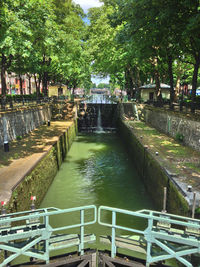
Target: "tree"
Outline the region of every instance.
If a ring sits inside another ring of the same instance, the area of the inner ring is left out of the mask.
[[[25,22],[21,19],[20,15],[24,13],[24,7],[27,4],[23,1],[20,2],[16,1],[3,0],[0,9],[0,34],[1,32],[0,39],[0,61],[1,75],[2,95],[5,95],[7,91],[6,80],[6,71],[11,65],[13,59],[19,51],[23,54],[27,53],[26,52],[28,47],[30,47],[30,40],[29,42],[30,32]]]
[[[69,0],[61,0],[57,1],[53,0],[47,2],[40,0],[25,0],[19,1],[3,0],[0,10],[0,29],[1,33],[0,42],[0,58],[2,93],[6,95],[6,80],[5,78],[6,70],[13,71],[20,76],[28,73],[29,77],[34,75],[36,86],[36,90],[38,97],[40,94],[40,86],[41,82],[44,95],[47,95],[47,87],[50,79],[59,80],[60,82],[65,81],[75,86],[90,79],[90,62],[88,59],[88,55],[84,49],[83,39],[85,23],[81,20],[84,15],[80,6],[75,4]]]
[[[125,62],[126,54],[122,47],[116,42],[116,37],[117,33],[120,29],[120,27],[114,28],[109,24],[108,15],[113,13],[112,7],[102,6],[98,8],[90,8],[89,13],[90,24],[88,27],[87,42],[88,50],[91,55],[92,66],[93,74],[97,74],[105,78],[108,75],[112,75],[116,77],[120,76],[124,76],[124,69],[126,64]]]

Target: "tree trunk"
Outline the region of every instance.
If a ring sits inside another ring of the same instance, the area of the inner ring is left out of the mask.
[[[39,74],[38,82],[38,86],[39,96],[41,92],[40,93],[41,80],[41,74]]]
[[[44,96],[48,96],[47,86],[48,78],[48,73],[46,72],[45,71],[43,75],[42,84],[43,92]]]
[[[31,94],[31,90],[32,92],[31,88],[32,90],[31,85],[31,75],[28,75],[29,87],[28,85],[29,90],[29,94]]]
[[[133,84],[131,75],[131,71],[129,70],[131,70],[131,66],[128,65],[125,70],[125,88],[128,96],[130,99],[133,95]]]
[[[139,74],[138,69],[139,68],[135,67],[135,70],[131,67],[129,71],[130,73],[130,77],[132,89],[132,94],[131,96],[135,98],[136,98],[136,90],[138,90],[140,86],[140,78]],[[136,73],[136,77],[135,79],[134,72]]]
[[[156,86],[155,91],[156,89],[156,96],[159,106],[163,105],[162,104],[162,95],[160,85],[160,80],[159,73],[157,69],[156,68],[154,73],[155,77],[155,82]]]
[[[138,101],[141,97],[141,93],[140,88],[142,84],[140,76],[140,72],[138,67],[136,66],[134,70],[135,72],[135,84],[136,90],[135,97]]]
[[[19,75],[20,87],[20,94],[23,95],[23,88],[22,79],[21,75]]]
[[[7,92],[6,77],[6,56],[5,58],[4,54],[2,54],[1,67],[1,91],[3,96],[5,96]]]
[[[200,64],[200,52],[196,58],[196,61],[194,65],[194,68],[192,82],[192,88],[191,101],[192,99],[191,106],[191,112],[194,113],[195,113],[195,106],[196,94],[197,82],[198,76],[198,72]]]
[[[37,80],[36,74],[34,74],[34,77],[36,89],[36,97],[38,98],[40,95],[40,89],[39,84]]]
[[[173,75],[173,70],[172,65],[173,61],[172,60],[172,56],[170,55],[168,55],[168,70],[170,82],[170,109],[173,110],[174,108],[173,104],[174,100],[174,90]]]
[[[158,103],[159,106],[163,105],[162,104],[162,95],[160,85],[160,77],[158,69],[158,58],[155,58],[152,63],[154,67],[154,75],[156,87],[155,89],[156,99]]]

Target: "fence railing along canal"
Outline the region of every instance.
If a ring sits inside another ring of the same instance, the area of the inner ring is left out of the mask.
[[[67,99],[69,99],[68,98],[64,96],[62,97],[55,97],[57,96],[51,97],[31,97],[28,95],[20,96],[22,95],[17,95],[13,97],[1,97],[0,100],[0,111],[7,111],[22,108],[40,105],[42,104],[53,103],[61,103]]]
[[[92,205],[88,206],[66,209],[48,208],[8,214],[4,214],[0,216],[0,249],[4,251],[5,257],[4,261],[0,265],[1,266],[5,266],[19,256],[22,255],[41,260],[42,260],[49,264],[50,251],[66,248],[77,245],[79,253],[83,256],[84,250],[84,243],[95,241],[95,235],[84,234],[85,227],[95,223],[97,218],[96,215],[96,207]],[[80,212],[80,222],[75,224],[69,223],[63,226],[53,228],[50,224],[50,217],[55,216],[68,214],[69,213],[74,215],[74,212]],[[65,234],[63,232],[73,228],[79,228],[79,234],[76,229],[76,234]],[[90,220],[86,219],[85,212],[91,209],[93,218]],[[58,234],[61,230],[63,234]]]
[[[111,236],[100,236],[100,240],[110,245],[111,258],[115,258],[117,254],[117,248],[122,248],[133,251],[140,251],[146,256],[146,266],[150,266],[150,264],[163,261],[174,258],[184,265],[189,267],[193,266],[188,257],[192,254],[200,254],[200,220],[190,218],[166,213],[149,210],[132,211],[104,206],[99,207],[97,217],[97,209],[95,205],[86,206],[68,209],[47,208],[9,214],[4,214],[0,216],[0,249],[5,252],[5,257],[0,266],[4,266],[19,256],[23,255],[44,261],[48,264],[50,257],[50,251],[77,246],[79,255],[85,254],[84,245],[87,243],[95,242],[96,238],[95,234],[86,234],[84,229],[88,226],[96,223],[98,216],[98,223],[103,226],[111,229]],[[50,223],[50,217],[54,217],[58,215],[72,214],[75,212],[79,213],[79,223],[69,223],[74,220],[66,219],[64,225],[57,227],[53,227]],[[146,221],[146,225],[143,230],[134,228],[134,226],[125,226],[118,222],[118,216],[122,214],[128,216],[127,221],[130,219],[133,224],[135,219],[141,219]],[[117,230],[127,231],[127,235],[117,236]],[[66,231],[71,229],[75,229],[73,234]],[[89,210],[90,216],[87,215]]]

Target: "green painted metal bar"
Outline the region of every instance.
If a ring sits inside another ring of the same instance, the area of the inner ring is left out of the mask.
[[[84,242],[89,242],[90,238],[84,239],[84,228],[88,225],[96,223],[97,219],[97,209],[95,205],[86,206],[68,209],[58,209],[53,207],[44,209],[33,210],[22,212],[9,214],[0,216],[0,249],[5,251],[9,251],[13,253],[0,264],[0,266],[4,266],[9,263],[20,255],[24,255],[46,261],[46,263],[49,263],[49,243],[53,232],[61,231],[78,227],[80,227],[80,238],[76,242],[78,241],[81,249],[81,255],[85,254],[84,253]],[[49,223],[49,217],[62,214],[73,213],[75,212],[79,212],[81,216],[80,217],[80,223],[76,224],[67,225],[53,228]],[[87,219],[87,221],[84,219],[86,210],[92,210],[91,219]],[[41,249],[41,242],[44,243],[43,249]],[[59,248],[62,248],[62,244],[63,243],[59,243]],[[19,224],[20,221],[22,223],[18,226],[16,226],[16,222]],[[34,248],[37,244],[38,249]],[[67,246],[65,243],[63,247]],[[95,239],[92,237],[93,241]]]
[[[45,240],[45,248],[44,248],[46,260],[46,264],[50,263],[49,262],[49,238]],[[49,228],[50,228],[49,225],[49,218],[47,215],[45,218],[45,225]],[[53,228],[49,229],[50,230]]]
[[[0,266],[4,266],[19,256],[24,255],[46,261],[49,264],[49,254],[50,250],[58,249],[71,246],[72,244],[78,246],[80,254],[84,255],[84,242],[95,241],[95,237],[85,237],[85,227],[92,224],[96,223],[97,219],[97,208],[93,205],[88,206],[66,209],[49,208],[10,214],[0,216],[0,249],[13,253],[0,264]],[[196,219],[160,212],[148,210],[132,211],[103,206],[98,209],[98,223],[111,228],[111,256],[115,258],[117,249],[116,242],[116,230],[123,230],[143,235],[146,242],[146,267],[152,263],[174,258],[186,266],[190,267],[192,264],[183,257],[196,253],[200,253],[200,221]],[[79,212],[80,218],[80,223],[61,226],[53,228],[49,222],[50,216],[53,216],[68,213],[70,214],[75,212]],[[146,220],[147,224],[147,229],[141,230],[117,224],[117,216],[120,214],[125,214],[131,217],[142,218]],[[72,238],[70,237],[66,238],[64,234],[58,235],[54,235],[52,240],[52,233],[78,227],[80,230],[80,235]],[[102,214],[105,212],[110,212],[112,216],[111,222],[102,221]],[[85,210],[92,210],[91,219],[85,219],[86,214]],[[153,255],[153,249],[155,251],[155,246],[159,249],[157,255]],[[21,226],[12,226],[12,224],[21,221]],[[20,243],[20,240],[25,240],[25,243]],[[45,246],[41,248],[41,241]],[[55,242],[59,242],[54,247]],[[72,242],[73,238],[77,240]],[[38,246],[37,250],[35,246]]]
[[[84,253],[84,210],[81,210],[80,213],[80,219],[81,223],[80,230],[80,242],[79,251],[82,256]]]
[[[165,260],[175,258],[180,262],[189,267],[193,265],[186,259],[183,257],[196,253],[200,253],[200,220],[188,218],[188,217],[174,215],[161,212],[153,211],[149,210],[131,211],[125,210],[109,207],[104,206],[100,206],[98,210],[98,223],[105,226],[112,228],[112,233],[111,256],[114,257],[115,255],[115,248],[113,245],[116,233],[113,229],[119,229],[144,235],[144,237],[147,243],[146,260],[146,266],[150,266],[151,263]],[[119,225],[113,223],[113,219],[115,221],[118,214],[124,214],[129,215],[132,217],[142,218],[147,220],[148,226],[144,231]],[[108,222],[102,221],[102,216],[104,212],[110,212],[112,215],[112,222]],[[157,251],[160,255],[152,256],[152,251],[153,245],[161,249],[161,252]],[[177,251],[177,244],[179,244],[179,251]]]
[[[151,239],[150,232],[151,234],[151,230],[153,226],[153,219],[149,219],[148,221],[147,234],[148,236],[149,234],[149,238],[148,239],[150,240],[147,240],[147,254],[146,265],[147,267],[150,266],[151,261],[150,258],[151,260],[151,255],[152,243],[150,239]],[[152,212],[149,214],[152,215]]]
[[[116,246],[115,242],[116,232],[116,212],[114,211],[112,211],[112,234],[111,247],[112,245],[111,252],[111,257],[113,257],[113,259],[116,255]]]

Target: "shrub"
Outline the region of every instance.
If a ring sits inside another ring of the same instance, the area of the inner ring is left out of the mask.
[[[176,135],[175,139],[180,142],[183,142],[184,138],[183,134],[179,133],[176,133]]]
[[[21,140],[22,138],[22,136],[16,136],[16,137],[17,140]]]

